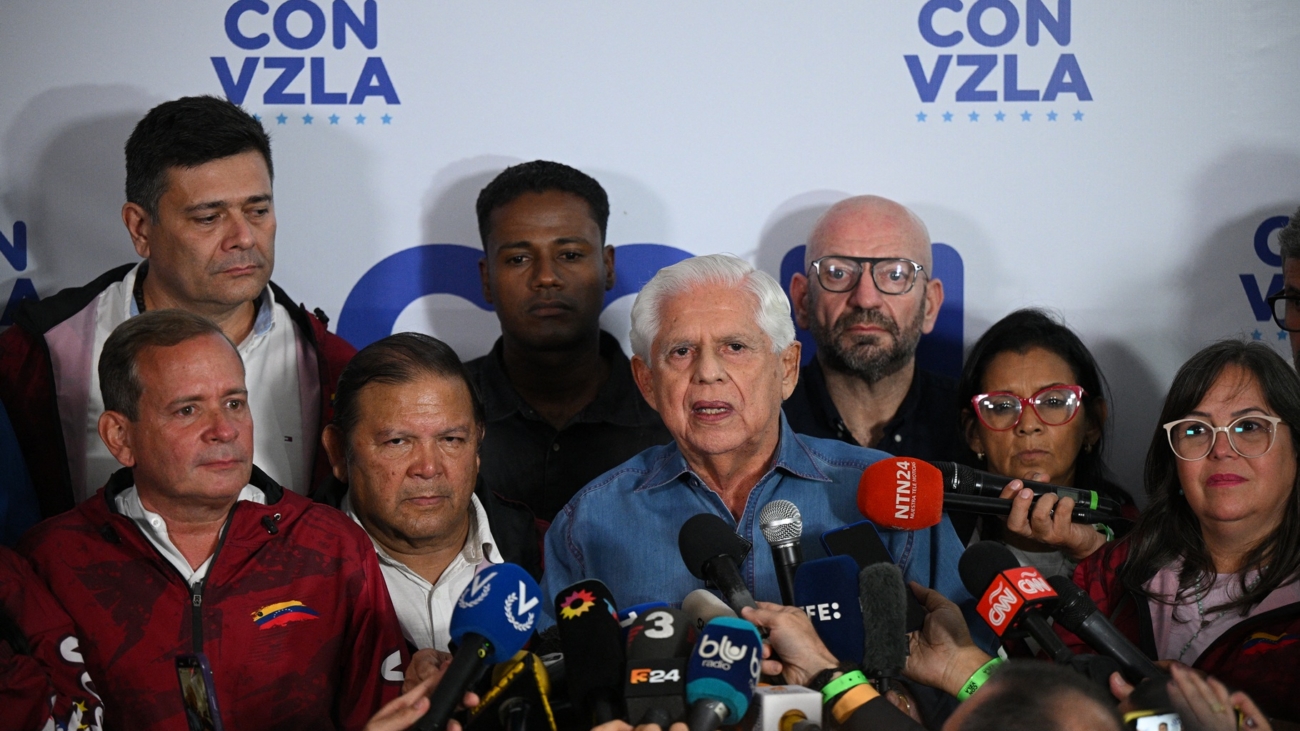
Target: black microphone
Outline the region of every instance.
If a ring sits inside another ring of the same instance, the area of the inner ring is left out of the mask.
[[[589,579],[574,584],[560,591],[555,597],[555,616],[565,660],[565,672],[570,698],[581,719],[599,725],[620,717],[623,685],[624,643],[616,606],[608,588],[599,580]]]
[[[1016,478],[997,475],[952,462],[934,461],[933,465],[939,469],[943,478],[945,492],[964,495],[971,495],[998,498],[1004,487]],[[1109,516],[1120,516],[1120,507],[1118,502],[1095,491],[1048,484],[1022,479],[1024,487],[1031,489],[1035,495],[1053,494],[1073,498],[1078,506]]]
[[[792,502],[785,500],[775,500],[765,505],[760,513],[759,520],[761,530],[771,549],[779,588],[783,605],[794,606],[794,582],[796,572],[803,559],[800,541],[802,532],[802,519],[799,509]]]
[[[749,541],[735,533],[734,529],[718,516],[708,513],[701,513],[690,518],[683,525],[679,533],[679,550],[687,568],[695,577],[712,583],[722,594],[724,601],[740,616],[742,607],[757,608],[754,598],[741,577],[739,566],[745,559],[753,545]]]
[[[1054,576],[1047,579],[1060,598],[1052,615],[1056,622],[1076,635],[1097,651],[1114,659],[1119,663],[1121,672],[1127,681],[1136,685],[1145,680],[1150,679],[1162,683],[1169,678],[1146,655],[1117,630],[1098,610],[1091,598],[1068,578],[1063,576]]]
[[[883,693],[889,679],[900,676],[909,652],[909,640],[906,630],[907,605],[906,598],[908,591],[899,568],[892,563],[880,562],[861,569],[859,576],[859,593],[865,633],[862,672],[876,683],[878,689]]]
[[[685,717],[685,679],[688,659],[695,642],[695,628],[685,611],[668,608],[656,608],[639,615],[628,628],[624,695],[629,721],[635,726],[653,723],[664,729]]]
[[[974,596],[981,597],[977,605],[978,612],[999,637],[1013,637],[1026,630],[1055,663],[1068,664],[1073,654],[1048,623],[1042,611],[1050,612],[1056,605],[1057,595],[1035,567],[1022,567],[1011,552],[1001,543],[994,541],[982,541],[965,550],[959,562],[959,574],[967,590]]]
[[[830,556],[849,556],[855,560],[859,570],[877,563],[894,563],[894,559],[883,543],[875,526],[870,521],[864,520],[823,533],[820,541]],[[909,589],[906,593],[907,609],[907,618],[906,631],[910,633],[922,629],[927,610]]]

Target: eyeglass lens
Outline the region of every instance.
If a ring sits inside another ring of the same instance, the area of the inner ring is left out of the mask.
[[[1282,329],[1289,331],[1300,331],[1300,297],[1293,297],[1289,296],[1275,299],[1272,303],[1274,319]]]
[[[1080,400],[1073,391],[1061,388],[1042,391],[1027,400],[1035,411],[1042,423],[1053,426],[1065,424],[1073,418],[1079,408]],[[979,401],[980,416],[989,427],[996,430],[1010,429],[1019,423],[1023,409],[1021,399],[1011,394],[990,394]]]
[[[916,278],[917,268],[912,261],[905,259],[890,259],[867,263],[857,261],[853,259],[837,257],[826,257],[818,261],[818,277],[821,284],[826,290],[834,292],[848,292],[858,285],[864,267],[870,267],[875,287],[884,294],[901,294],[910,290]]]
[[[1268,451],[1273,441],[1275,432],[1274,425],[1267,420],[1255,417],[1247,416],[1236,420],[1225,428],[1229,443],[1242,457],[1257,457]],[[1186,460],[1198,460],[1209,455],[1213,448],[1213,443],[1218,431],[1211,425],[1197,419],[1188,419],[1177,422],[1169,430],[1171,446],[1177,455]]]

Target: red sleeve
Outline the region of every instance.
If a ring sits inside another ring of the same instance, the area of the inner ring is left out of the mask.
[[[380,708],[400,694],[404,670],[409,659],[404,638],[374,551],[367,537],[363,543],[358,542],[360,555],[352,563],[356,568],[349,582],[349,593],[355,598],[351,611],[351,621],[344,644],[343,672],[336,702],[336,713],[341,729],[360,731]],[[359,527],[350,526],[358,533],[364,534]]]

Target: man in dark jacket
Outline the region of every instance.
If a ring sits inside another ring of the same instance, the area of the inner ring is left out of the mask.
[[[105,727],[153,730],[184,728],[185,711],[176,676],[180,657],[193,654],[209,661],[218,708],[227,728],[360,729],[383,704],[399,695],[405,647],[374,553],[364,532],[339,512],[283,489],[253,465],[253,423],[240,355],[220,329],[209,320],[178,309],[147,312],[122,324],[106,342],[98,367],[105,409],[98,422],[99,435],[122,466],[103,489],[73,510],[43,522],[26,534],[20,548],[73,620],[88,673],[105,708]]]
[[[0,337],[0,396],[13,424],[45,518],[72,508],[102,486],[118,465],[94,431],[103,408],[94,366],[107,336],[122,322],[150,309],[180,308],[212,319],[238,347],[247,369],[250,406],[256,418],[258,466],[279,483],[303,495],[328,476],[328,464],[319,445],[320,429],[331,419],[330,400],[338,373],[356,350],[326,330],[320,315],[313,317],[271,281],[276,225],[272,188],[273,171],[268,137],[258,121],[230,102],[212,97],[187,97],[158,105],[138,123],[126,145],[126,198],[121,215],[142,262],[114,268],[83,287],[66,289],[38,303],[26,303],[15,315],[15,324]]]

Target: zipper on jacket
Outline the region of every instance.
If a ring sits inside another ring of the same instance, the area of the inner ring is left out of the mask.
[[[238,500],[230,511],[224,524],[215,550],[208,562],[208,569],[204,577],[190,586],[192,610],[192,630],[194,653],[198,654],[203,652],[202,605],[203,594],[207,579],[215,568],[217,559],[233,519],[233,515],[238,506]]]

